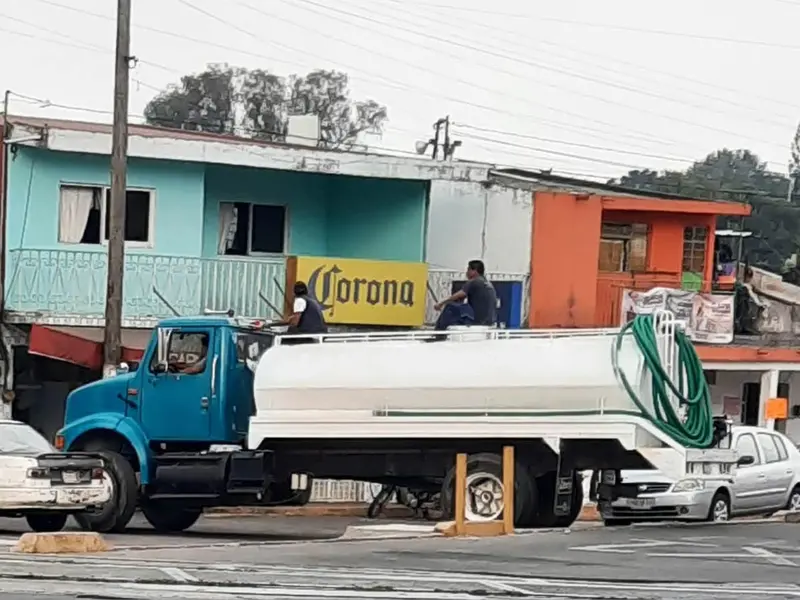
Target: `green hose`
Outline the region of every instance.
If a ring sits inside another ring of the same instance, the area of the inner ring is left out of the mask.
[[[690,340],[682,331],[676,329],[675,340],[678,349],[679,377],[677,382],[673,382],[662,366],[659,356],[652,315],[638,315],[630,322],[623,326],[616,339],[612,352],[612,360],[615,373],[630,397],[645,418],[684,447],[693,448],[707,448],[712,445],[714,430],[710,394],[701,362]],[[651,390],[654,414],[639,398],[619,365],[619,355],[625,336],[630,332],[643,356],[645,367],[652,376]],[[680,405],[687,407],[687,418],[684,423],[670,401],[669,390],[677,397]]]

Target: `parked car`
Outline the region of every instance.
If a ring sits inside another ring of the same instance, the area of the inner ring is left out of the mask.
[[[605,525],[625,525],[635,521],[684,520],[726,521],[733,517],[762,514],[768,515],[782,509],[800,510],[800,451],[792,441],[784,435],[775,431],[751,426],[733,426],[732,431],[732,442],[739,455],[739,464],[735,476],[729,484],[708,486],[701,480],[690,478],[674,481],[655,470],[640,470],[622,471],[621,478],[628,496],[610,502],[598,501],[598,508]]]
[[[0,517],[25,517],[30,527],[35,531],[45,532],[58,531],[63,528],[69,515],[76,514],[88,509],[102,506],[111,499],[110,479],[105,475],[104,462],[101,456],[88,453],[58,453],[46,439],[29,425],[11,420],[0,420]]]

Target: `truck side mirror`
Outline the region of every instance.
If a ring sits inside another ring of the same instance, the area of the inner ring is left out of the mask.
[[[158,362],[153,368],[154,373],[158,374],[162,374],[168,372],[168,364],[165,362]]]

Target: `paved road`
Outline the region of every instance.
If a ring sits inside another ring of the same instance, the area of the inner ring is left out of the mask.
[[[698,600],[729,598],[800,598],[797,573],[800,566],[800,525],[777,523],[736,523],[720,525],[659,526],[607,529],[600,527],[524,534],[506,538],[453,540],[440,538],[345,541],[254,541],[235,547],[226,539],[205,545],[180,545],[181,536],[173,539],[173,544],[152,548],[128,547],[97,557],[29,557],[0,552],[0,600],[35,594],[47,600],[94,596],[136,598],[264,598],[405,598],[409,600],[465,600],[483,597],[581,598],[671,600],[688,597]],[[241,527],[266,529],[271,519],[248,519]],[[285,519],[299,527],[302,519]]]
[[[296,540],[331,539],[341,536],[350,524],[375,524],[374,520],[334,517],[293,517],[203,516],[190,531],[178,536],[158,535],[140,515],[136,515],[132,521],[128,532],[123,535],[110,534],[105,537],[114,548],[146,548],[180,546],[207,546],[211,544],[261,544],[271,542],[283,542]],[[30,531],[24,519],[12,519],[0,518],[0,547],[13,545],[21,533]],[[77,525],[70,521],[67,530],[79,530]]]

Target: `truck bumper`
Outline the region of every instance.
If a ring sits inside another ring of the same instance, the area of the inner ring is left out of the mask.
[[[247,451],[188,453],[166,453],[156,457],[153,478],[147,488],[147,497],[154,500],[181,500],[204,506],[237,505],[263,503],[267,497],[269,487],[272,482],[273,456],[269,451]]]

